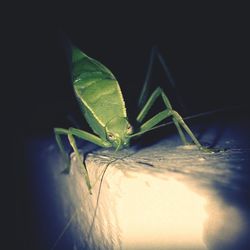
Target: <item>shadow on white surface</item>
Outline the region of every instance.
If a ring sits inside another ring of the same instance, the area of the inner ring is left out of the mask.
[[[217,137],[217,146],[230,149],[228,151],[212,154],[203,153],[192,147],[177,146],[181,143],[176,135],[171,136],[155,144],[137,151],[136,147],[117,153],[105,150],[94,151],[88,155],[87,163],[92,181],[97,180],[93,196],[89,196],[82,178],[74,166],[72,175],[62,175],[63,163],[54,142],[50,139],[42,141],[32,141],[34,172],[34,191],[39,209],[40,218],[37,224],[45,235],[38,236],[43,238],[43,244],[51,248],[71,217],[72,221],[56,245],[55,249],[193,249],[226,250],[248,249],[250,245],[249,240],[250,227],[249,182],[250,145],[248,140],[249,134],[245,128],[250,124],[240,120],[228,124],[221,135]],[[216,123],[202,134],[201,140],[212,143],[217,127]],[[100,178],[108,162],[115,157],[120,158],[129,153],[133,154],[126,158],[116,161],[108,167],[105,173],[99,195]],[[97,164],[100,169],[91,168]]]

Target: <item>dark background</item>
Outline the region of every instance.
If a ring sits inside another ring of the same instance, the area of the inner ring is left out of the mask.
[[[180,2],[175,5],[163,5],[157,2],[153,4],[130,4],[125,5],[87,4],[71,6],[64,5],[40,7],[25,11],[22,16],[25,21],[17,32],[14,50],[22,53],[16,66],[22,69],[22,76],[21,81],[15,83],[18,105],[16,112],[22,122],[18,124],[27,135],[39,132],[51,132],[51,127],[58,126],[63,126],[68,115],[77,116],[78,108],[71,88],[68,64],[65,49],[65,36],[90,56],[97,59],[110,68],[120,83],[128,106],[134,108],[134,103],[145,78],[150,51],[153,45],[157,45],[166,60],[186,107],[189,112],[194,113],[224,106],[243,104],[249,103],[247,86],[249,81],[248,67],[249,63],[249,20],[245,6],[225,4],[184,4]],[[153,81],[154,87],[159,85],[168,87],[168,82],[162,77],[161,82],[157,79]],[[156,63],[155,72],[160,71],[160,67]]]
[[[184,115],[188,115],[224,107],[240,105],[245,107],[249,106],[249,93],[248,89],[249,79],[249,20],[246,6],[236,5],[231,5],[227,2],[219,4],[208,4],[178,2],[174,5],[164,5],[155,1],[154,4],[97,4],[67,5],[27,6],[17,11],[18,15],[13,14],[14,29],[10,30],[12,43],[11,76],[17,78],[11,85],[10,97],[8,103],[9,113],[14,114],[9,122],[14,125],[13,148],[19,148],[17,173],[17,221],[19,249],[24,245],[26,250],[30,241],[36,241],[26,236],[37,226],[32,224],[31,214],[33,210],[33,203],[30,194],[29,156],[25,148],[30,139],[42,136],[53,136],[53,127],[66,127],[72,125],[68,116],[72,117],[84,127],[84,122],[75,99],[70,82],[69,68],[65,46],[67,38],[90,56],[100,61],[112,71],[120,83],[128,109],[128,113],[132,115],[135,109],[137,97],[145,77],[151,48],[156,44],[164,56],[185,106],[185,110],[180,106],[158,63],[155,64],[152,80],[152,88],[161,85],[166,90],[177,109]]]

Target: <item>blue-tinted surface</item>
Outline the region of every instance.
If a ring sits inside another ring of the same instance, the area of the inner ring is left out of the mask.
[[[189,170],[184,169],[179,169],[180,173],[197,179],[197,183],[206,186],[207,183],[212,184],[213,189],[228,208],[236,208],[241,217],[246,221],[246,225],[245,229],[232,244],[221,242],[213,235],[207,235],[206,240],[208,249],[216,250],[221,249],[225,250],[232,249],[247,249],[249,245],[250,198],[249,188],[250,186],[250,145],[249,118],[245,115],[234,113],[222,114],[215,117],[208,117],[208,119],[191,122],[190,120],[189,124],[193,124],[194,130],[202,142],[211,145],[228,149],[223,153],[209,155],[208,165],[200,166],[191,166]],[[30,204],[27,224],[29,224],[31,230],[25,235],[28,239],[27,249],[49,249],[52,247],[77,205],[72,197],[67,197],[68,202],[67,207],[62,207],[62,196],[67,196],[67,175],[60,174],[60,167],[53,166],[52,162],[57,163],[61,163],[60,157],[53,138],[35,138],[31,140],[27,147],[27,151],[29,155],[30,175],[29,185],[30,189]],[[84,243],[81,234],[81,228],[77,225],[71,225],[59,242],[56,249],[73,249],[73,245],[78,248]],[[168,142],[169,146],[169,156],[177,151],[175,147],[179,145],[180,141],[177,135],[170,134]],[[151,133],[146,139],[140,141],[142,148],[146,147],[155,142],[151,139],[152,135],[157,139],[158,134]],[[57,185],[60,178],[61,183],[65,182],[65,189]],[[54,179],[53,172],[58,171],[58,180]],[[182,161],[185,161],[185,156],[180,156]]]

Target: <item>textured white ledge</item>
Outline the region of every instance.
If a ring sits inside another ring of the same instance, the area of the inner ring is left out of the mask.
[[[101,155],[89,155],[87,163],[91,181],[95,183],[92,196],[89,195],[84,184],[81,176],[76,177],[79,184],[79,196],[84,194],[84,198],[81,207],[82,211],[84,228],[90,230],[86,239],[90,249],[206,249],[203,240],[203,227],[208,215],[205,210],[206,200],[169,174],[168,172],[150,163],[151,166],[143,164],[149,162],[145,156],[140,158],[137,154],[121,160],[117,160],[109,165],[107,169],[101,185],[101,190],[96,211],[97,198],[102,174],[105,170],[108,163],[112,158],[106,158],[107,152],[103,151]],[[151,154],[155,153],[151,149]]]
[[[100,150],[87,155],[87,165],[93,189],[93,196],[89,194],[83,178],[79,172],[74,155],[72,155],[72,173],[64,178],[58,176],[58,168],[55,175],[59,192],[63,201],[62,208],[67,219],[73,218],[70,227],[78,241],[72,249],[159,249],[183,250],[188,249],[235,249],[228,247],[234,244],[245,231],[248,225],[240,208],[228,205],[219,194],[214,184],[218,183],[233,190],[238,188],[231,181],[235,174],[235,166],[229,164],[236,155],[239,159],[239,153],[234,151],[215,154],[208,154],[200,152],[193,146],[176,146],[168,138],[153,146],[137,151],[133,149],[116,152],[108,150]]]

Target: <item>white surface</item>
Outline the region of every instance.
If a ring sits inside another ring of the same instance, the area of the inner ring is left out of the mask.
[[[89,195],[83,177],[79,174],[74,156],[72,156],[72,173],[62,182],[58,175],[58,168],[55,173],[58,189],[62,195],[63,204],[62,209],[65,213],[66,218],[73,218],[70,228],[73,230],[76,238],[81,238],[81,248],[77,248],[77,243],[73,249],[81,249],[85,247],[91,249],[166,249],[178,250],[191,249],[236,249],[229,247],[236,244],[239,239],[246,232],[249,225],[243,210],[240,206],[228,203],[220,192],[223,188],[233,193],[239,188],[234,180],[237,176],[235,170],[242,166],[230,163],[235,159],[240,160],[241,151],[233,150],[216,154],[202,153],[192,146],[184,147],[174,145],[175,141],[169,138],[150,147],[139,150],[132,149],[119,152],[103,150],[88,154],[87,164],[93,189],[93,196]],[[54,163],[62,169],[62,161]],[[227,140],[227,144],[233,143]]]

